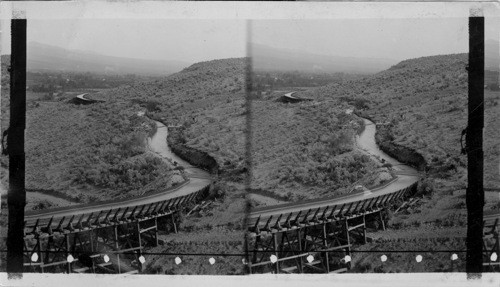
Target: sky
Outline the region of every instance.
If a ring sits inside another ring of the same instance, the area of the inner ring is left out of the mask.
[[[379,18],[381,19],[346,19],[324,20],[264,20],[252,22],[252,42],[276,48],[284,48],[317,54],[351,57],[378,58],[401,60],[412,58],[442,54],[463,53],[468,51],[468,18],[444,18],[434,19],[430,18],[398,19]],[[485,26],[485,39],[498,39],[500,24],[499,20],[492,21],[487,19]]]
[[[134,58],[183,61],[192,63],[207,60],[246,56],[246,20],[148,19],[83,19],[77,20],[53,19],[51,20],[28,20],[28,40],[65,48],[82,50],[107,55]],[[318,54],[351,57],[383,58],[397,60],[441,54],[459,53],[468,52],[468,18],[416,18],[404,19],[378,18],[380,19],[288,20],[255,20],[251,22],[251,42],[279,48],[285,48]],[[486,39],[498,39],[500,26],[499,17],[493,20],[486,18]],[[1,21],[2,30],[1,53],[6,54],[10,53],[9,21]]]
[[[171,19],[90,19],[70,20],[64,19],[40,20],[28,20],[27,41],[37,42],[74,50],[81,50],[104,55],[133,58],[160,60],[176,60],[194,63],[194,62],[233,57],[244,57],[246,52],[245,20],[193,20]],[[2,54],[10,54],[10,37],[2,33]],[[10,30],[5,24],[9,24],[5,20],[2,24],[2,32]]]

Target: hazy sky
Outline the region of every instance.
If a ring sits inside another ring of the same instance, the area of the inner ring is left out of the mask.
[[[27,40],[65,48],[94,52],[99,54],[123,57],[149,59],[176,60],[191,62],[234,57],[244,57],[246,52],[245,20],[187,20],[177,19],[173,20],[165,19],[84,19],[82,20],[29,20]],[[7,39],[2,39],[2,54],[10,53],[10,44]]]
[[[28,40],[71,49],[84,50],[106,55],[150,59],[175,60],[194,62],[215,59],[245,56],[246,28],[246,20],[117,19],[104,20],[102,19],[84,20],[28,20]],[[431,55],[468,52],[468,18],[412,19],[382,19],[288,20],[253,20],[251,36],[253,42],[274,47],[294,49],[319,54],[353,57],[385,58],[399,60]],[[498,39],[500,26],[499,19],[486,18],[486,39]],[[10,53],[10,46],[8,21],[2,21],[2,54]]]
[[[252,22],[252,42],[278,48],[286,48],[318,54],[344,56],[395,59],[399,60],[424,56],[468,52],[468,18],[442,18],[440,19],[393,19],[305,20],[264,20]],[[497,18],[495,26],[492,20],[486,22],[486,38],[498,39],[499,23]]]

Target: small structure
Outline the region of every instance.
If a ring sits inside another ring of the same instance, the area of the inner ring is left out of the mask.
[[[81,104],[85,105],[97,103],[102,102],[106,102],[103,100],[99,100],[89,99],[85,97],[89,93],[85,93],[77,96],[69,101],[71,103],[81,105]]]
[[[297,92],[291,92],[281,96],[278,100],[278,102],[289,103],[296,103],[304,101],[312,101],[312,99],[302,98],[300,98],[292,95]]]

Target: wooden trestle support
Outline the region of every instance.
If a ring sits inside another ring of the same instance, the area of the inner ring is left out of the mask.
[[[409,187],[392,194],[375,197],[360,201],[352,202],[336,206],[329,206],[295,212],[277,214],[277,219],[273,220],[273,216],[263,220],[260,216],[255,220],[250,219],[246,240],[247,260],[247,269],[250,274],[255,273],[335,273],[344,272],[350,269],[350,262],[345,260],[346,256],[350,254],[352,244],[356,242],[361,243],[367,243],[366,228],[385,229],[386,219],[386,209],[399,200],[414,193],[417,185],[415,184]],[[257,214],[262,211],[257,210],[252,213]],[[276,257],[271,259],[272,254]]]
[[[68,220],[63,217],[55,225],[52,217],[43,227],[38,219],[34,225],[25,227],[24,252],[25,257],[24,264],[25,272],[72,273],[140,273],[143,267],[139,259],[145,247],[157,246],[159,242],[158,237],[159,232],[176,233],[180,222],[180,214],[189,204],[197,201],[206,196],[209,186],[193,194],[159,202],[132,207],[114,209],[99,212],[97,216],[85,214],[79,215],[78,221],[74,215]],[[75,259],[71,262],[67,261],[70,254]]]

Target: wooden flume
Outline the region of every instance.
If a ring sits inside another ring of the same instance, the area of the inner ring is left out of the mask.
[[[159,231],[177,232],[181,212],[189,206],[202,200],[208,193],[210,186],[206,186],[198,191],[187,195],[153,203],[131,207],[110,209],[106,211],[102,210],[97,214],[92,213],[88,214],[84,213],[58,219],[52,218],[43,221],[39,219],[33,224],[25,224],[24,233],[24,272],[58,272],[125,273],[136,273],[142,271],[142,264],[139,259],[142,253],[142,249],[149,246],[155,246],[159,244],[158,235]],[[70,254],[75,258],[73,262],[66,260]],[[36,253],[39,258],[33,263],[32,256]],[[108,255],[109,261],[104,263],[104,255]]]

